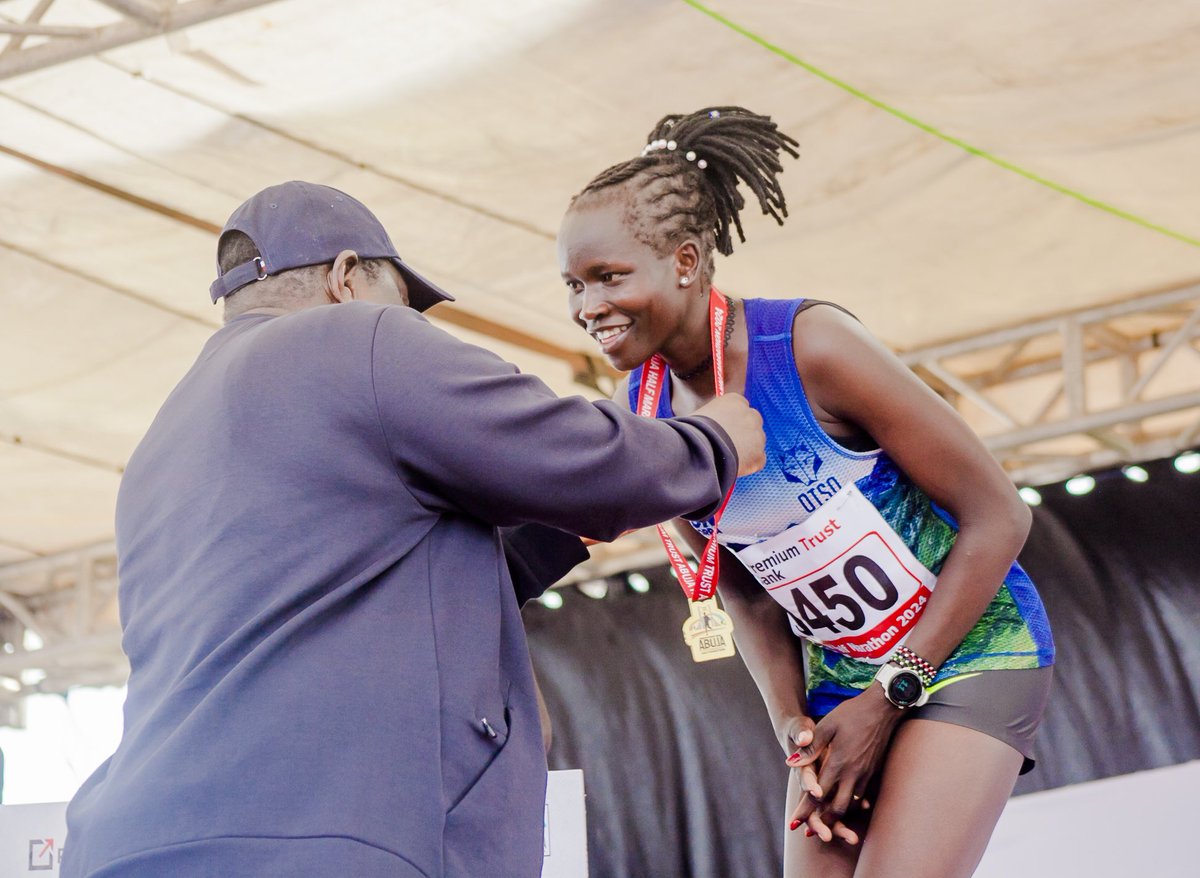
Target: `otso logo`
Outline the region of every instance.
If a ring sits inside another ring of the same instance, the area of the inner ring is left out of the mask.
[[[783,475],[788,481],[811,486],[818,480],[818,474],[822,466],[823,461],[807,444],[799,443],[781,453],[779,460]]]

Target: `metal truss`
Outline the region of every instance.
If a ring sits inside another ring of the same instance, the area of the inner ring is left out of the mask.
[[[121,647],[121,636],[117,607],[117,571],[115,545],[111,542],[80,550],[0,567],[0,725],[22,725],[20,703],[25,696],[36,693],[65,693],[69,687],[80,685],[122,685],[128,676],[128,664]]]
[[[263,5],[274,0],[94,0],[116,13],[116,21],[100,26],[85,24],[46,24],[43,19],[57,0],[39,0],[26,17],[19,21],[4,15],[4,3],[0,1],[0,80],[87,56]],[[78,12],[78,3],[61,3],[63,10]],[[34,45],[25,45],[33,39]]]
[[[1021,484],[1045,484],[1088,470],[1168,456],[1195,444],[1200,432],[1200,283],[903,353],[900,358],[963,414],[1014,478]]]

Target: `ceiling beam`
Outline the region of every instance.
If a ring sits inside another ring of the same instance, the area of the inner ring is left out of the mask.
[[[39,36],[69,38],[80,38],[89,36],[93,33],[93,29],[81,26],[57,25],[46,25],[38,23],[12,23],[0,21],[0,34],[19,36]]]
[[[167,12],[175,4],[170,0],[165,3],[156,3],[149,0],[96,0],[100,3],[126,16],[157,27],[161,25]]]
[[[1143,420],[1165,414],[1195,409],[1200,410],[1200,389],[1138,403],[1123,405],[1104,410],[1072,416],[1061,420],[1035,425],[990,436],[982,436],[985,446],[995,453],[1013,450],[1025,445],[1093,431],[1125,423]]]
[[[1064,319],[1086,324],[1137,314],[1164,312],[1184,316],[1192,311],[1191,305],[1200,294],[1200,280],[1193,280],[1186,283],[1141,294],[1132,293],[1113,303],[1091,307],[1037,320],[1022,323],[920,348],[899,352],[898,356],[907,365],[911,366],[929,359],[941,359],[976,352],[983,348],[998,346],[1038,336],[1055,334],[1060,331]]]
[[[34,24],[41,21],[43,17],[55,0],[40,0],[25,19],[25,24]],[[16,53],[27,37],[21,35],[11,36],[6,45],[0,53],[0,58]]]
[[[0,55],[0,80],[85,57],[232,14],[262,6],[275,0],[182,0],[167,7],[157,17],[153,15],[151,3],[131,0],[112,0],[105,4],[126,16],[119,22],[96,28],[55,26],[58,31],[68,27],[71,33],[46,34],[44,29],[39,33],[53,37],[45,43]],[[38,23],[9,23],[3,25],[9,31],[0,31],[20,35],[30,33],[19,29],[44,27]]]

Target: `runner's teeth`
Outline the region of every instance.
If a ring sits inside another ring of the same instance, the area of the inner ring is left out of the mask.
[[[597,331],[595,335],[599,341],[606,341],[622,332],[627,327],[623,326],[620,327],[608,328]]]

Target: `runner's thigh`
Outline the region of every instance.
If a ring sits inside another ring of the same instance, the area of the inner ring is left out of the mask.
[[[854,878],[969,878],[977,867],[1018,776],[1024,757],[1009,745],[979,731],[961,725],[913,718],[904,722],[897,731],[884,768],[882,783]]]

